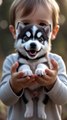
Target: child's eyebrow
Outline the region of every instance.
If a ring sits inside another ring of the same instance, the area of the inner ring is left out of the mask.
[[[47,20],[39,19],[38,22],[40,23],[44,23],[45,25],[49,25],[50,24]]]
[[[20,20],[20,22],[25,23],[30,23],[31,21],[27,19],[22,19],[24,20]]]
[[[44,23],[46,25],[50,24],[48,20],[40,19],[39,20],[38,18],[37,23]],[[25,22],[29,23],[31,23],[33,22],[29,19],[20,19],[20,22],[27,23]]]

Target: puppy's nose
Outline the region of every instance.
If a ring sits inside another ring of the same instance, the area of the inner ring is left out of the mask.
[[[36,49],[36,44],[34,42],[30,44],[30,48],[32,49]]]

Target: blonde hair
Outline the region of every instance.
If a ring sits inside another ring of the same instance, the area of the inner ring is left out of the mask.
[[[21,15],[25,16],[30,15],[28,14],[32,13],[33,9],[39,5],[42,4],[40,5],[45,5],[46,4],[47,5],[50,10],[51,8],[52,13],[53,25],[54,26],[57,24],[59,24],[59,15],[60,11],[58,3],[57,4],[56,0],[14,0],[14,1],[11,6],[10,9],[10,24],[14,25],[15,26],[16,15],[18,10],[24,14]]]

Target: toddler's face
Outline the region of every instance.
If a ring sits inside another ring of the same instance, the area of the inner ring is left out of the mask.
[[[16,23],[21,22],[25,24],[23,25],[30,25],[28,24],[39,25],[43,26],[46,25],[51,25],[51,28],[50,39],[55,39],[56,36],[59,28],[57,24],[53,29],[53,22],[52,18],[53,18],[52,14],[52,10],[51,10],[49,6],[49,8],[45,5],[38,5],[37,8],[33,8],[35,9],[31,12],[32,13],[27,16],[23,16],[23,13],[19,11],[21,10],[19,10],[17,11],[15,24],[18,24]],[[9,28],[10,28],[10,32],[11,32],[15,40],[16,38],[16,36],[14,26],[10,25]]]

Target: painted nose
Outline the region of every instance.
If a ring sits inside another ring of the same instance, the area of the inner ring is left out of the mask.
[[[34,42],[30,44],[30,48],[32,49],[36,49],[36,44]]]

